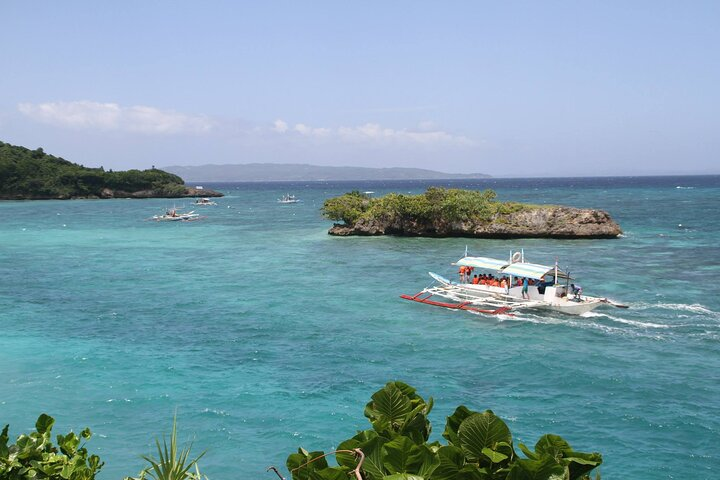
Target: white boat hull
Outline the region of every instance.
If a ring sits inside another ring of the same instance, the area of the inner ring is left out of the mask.
[[[432,277],[441,284],[442,288],[429,289],[434,294],[458,301],[470,302],[475,305],[507,306],[514,310],[528,309],[547,310],[572,315],[582,315],[606,303],[605,299],[585,296],[568,298],[565,291],[566,287],[561,285],[546,287],[544,292],[541,294],[537,286],[528,287],[528,299],[522,297],[522,287],[518,286],[507,288],[475,284],[455,283],[431,272]]]
[[[172,213],[161,215],[152,216],[152,220],[160,222],[164,222],[187,221],[199,220],[201,216],[193,211],[185,213]]]

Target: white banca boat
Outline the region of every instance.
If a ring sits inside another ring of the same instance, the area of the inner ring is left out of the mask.
[[[218,204],[209,198],[198,198],[194,203],[194,205],[199,206],[215,206]]]
[[[298,203],[301,201],[293,195],[289,194],[285,194],[282,198],[278,199],[278,203],[285,204],[293,204]]]
[[[621,308],[628,307],[604,298],[583,295],[581,288],[568,273],[558,268],[557,261],[553,267],[525,262],[524,252],[514,252],[507,261],[493,258],[465,256],[453,264],[459,267],[459,281],[455,282],[431,272],[428,273],[435,281],[433,285],[414,295],[400,295],[403,299],[446,308],[474,311],[479,313],[512,315],[512,312],[524,309],[546,310],[573,315],[581,315],[603,305],[609,305]],[[432,300],[434,296],[450,299],[455,303]]]
[[[193,211],[187,212],[179,212],[176,208],[166,210],[165,214],[152,216],[151,220],[160,222],[161,221],[191,221],[198,220],[202,218],[201,216]]]

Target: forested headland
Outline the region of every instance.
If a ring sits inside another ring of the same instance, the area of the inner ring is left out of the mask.
[[[171,198],[191,196],[223,196],[216,192],[206,190],[200,191],[186,187],[181,177],[158,169],[116,171],[85,167],[59,157],[45,153],[41,147],[33,150],[23,147],[0,142],[0,199],[62,199],[85,198]]]

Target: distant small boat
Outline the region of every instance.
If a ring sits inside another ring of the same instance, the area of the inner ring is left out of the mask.
[[[285,204],[293,204],[298,203],[301,201],[293,195],[289,194],[285,194],[282,198],[278,199],[278,203]]]
[[[202,217],[198,214],[193,211],[182,213],[184,212],[178,212],[176,208],[166,210],[165,214],[152,216],[151,220],[160,222],[163,221],[192,221],[201,219]]]
[[[215,206],[218,204],[209,198],[198,198],[194,203],[194,205],[201,206]]]

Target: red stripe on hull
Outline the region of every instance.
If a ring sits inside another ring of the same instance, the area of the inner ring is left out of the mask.
[[[472,311],[487,314],[504,314],[512,316],[510,307],[501,307],[495,310],[489,310],[468,306],[471,302],[454,303],[440,302],[432,300],[429,300],[430,296],[423,298],[419,296],[423,293],[421,292],[413,296],[403,294],[399,296],[402,298],[408,300],[430,305],[453,309],[458,309]]]

